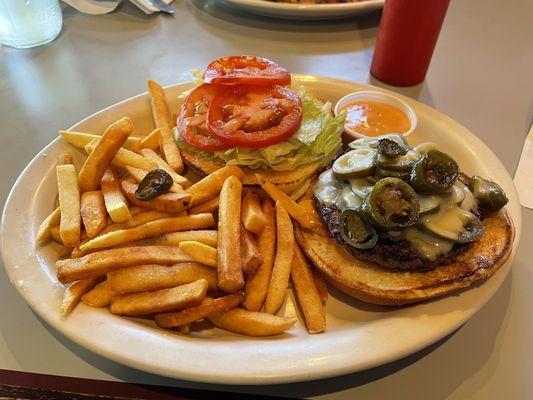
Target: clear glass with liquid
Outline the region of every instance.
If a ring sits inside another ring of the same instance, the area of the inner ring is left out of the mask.
[[[7,46],[18,48],[26,48],[33,47],[48,43],[57,37],[61,30],[62,24],[62,15],[58,0],[0,0],[0,43]]]

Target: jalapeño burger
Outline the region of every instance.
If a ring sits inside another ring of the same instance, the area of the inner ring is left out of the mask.
[[[309,213],[319,213],[323,223],[322,229],[315,231],[297,228],[296,236],[305,253],[335,286],[347,293],[366,302],[389,305],[398,305],[420,301],[445,294],[491,276],[504,264],[511,252],[514,234],[513,222],[504,207],[508,200],[502,188],[496,183],[478,176],[468,176],[460,172],[460,167],[450,155],[439,150],[437,145],[427,142],[411,148],[402,135],[391,134],[385,136],[359,139],[350,143],[345,153],[334,161],[331,168],[321,174],[314,185],[311,198],[304,199],[300,202]]]
[[[259,172],[288,193],[301,189],[322,168],[328,165],[341,149],[341,137],[344,121],[344,115],[336,117],[332,115],[330,103],[325,103],[308,92],[304,86],[291,85],[291,75],[286,69],[274,62],[261,57],[249,56],[222,57],[210,63],[197,87],[188,93],[182,105],[175,130],[175,137],[186,163],[200,174],[209,174],[225,165],[238,165],[245,171],[244,184],[257,184],[254,173]]]

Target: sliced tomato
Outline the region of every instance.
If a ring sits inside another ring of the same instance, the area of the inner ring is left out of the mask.
[[[272,61],[265,58],[253,56],[230,56],[220,58],[210,63],[205,72],[203,78],[204,82],[211,83],[229,85],[241,84],[258,85],[288,85],[291,81],[291,77],[289,71],[280,65]]]
[[[179,116],[177,122],[177,128],[181,139],[198,149],[206,151],[214,151],[227,149],[229,146],[211,135],[207,129],[206,122],[208,108],[210,103],[220,89],[217,85],[202,84],[196,88],[190,93],[181,107]]]
[[[209,132],[222,142],[232,146],[258,148],[281,142],[291,137],[299,128],[302,117],[302,102],[295,92],[282,86],[261,86],[239,85],[229,87],[224,91],[219,92],[211,102],[207,113],[207,127]]]

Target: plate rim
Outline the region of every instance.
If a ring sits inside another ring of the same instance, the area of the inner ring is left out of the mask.
[[[251,13],[274,17],[294,19],[319,19],[340,18],[353,16],[357,14],[382,8],[386,0],[367,0],[350,3],[305,4],[293,4],[281,2],[274,2],[263,0],[223,0],[227,3],[234,6]]]
[[[44,311],[32,299],[27,297],[12,275],[12,265],[8,266],[8,251],[5,245],[6,237],[6,214],[19,185],[30,169],[38,160],[41,156],[61,140],[57,137],[34,156],[17,178],[6,199],[2,213],[2,221],[0,227],[0,248],[5,270],[12,284],[32,310],[57,331],[79,345],[91,351],[104,357],[128,366],[165,376],[200,382],[207,382],[221,384],[236,384],[245,385],[286,383],[320,379],[331,377],[363,370],[397,360],[422,349],[448,335],[466,322],[485,305],[500,287],[511,268],[521,236],[522,226],[522,215],[512,215],[516,230],[516,234],[512,253],[506,263],[496,274],[505,274],[501,279],[500,283],[491,288],[481,305],[464,312],[463,317],[448,328],[428,337],[424,340],[412,343],[396,353],[390,353],[362,364],[348,363],[339,365],[333,364],[320,371],[314,371],[311,375],[305,371],[289,371],[283,375],[243,376],[238,377],[218,374],[198,374],[190,373],[185,369],[169,371],[158,367],[156,364],[130,357],[125,357],[117,353],[108,352],[99,347],[94,341],[87,340],[82,336],[76,334],[75,330],[64,327],[60,320],[49,318]],[[450,117],[427,105],[393,91],[358,82],[312,75],[301,75],[293,74],[297,81],[311,80],[324,84],[332,83],[338,85],[347,84],[351,85],[356,84],[370,89],[388,92],[410,102],[414,102],[426,112],[436,113],[445,119],[447,123],[454,124],[469,132],[472,138],[489,151],[490,157],[494,158],[512,181],[510,175],[493,152],[474,134],[469,130]],[[117,106],[146,96],[146,91],[108,106],[81,120],[70,128],[81,124],[97,115]],[[165,86],[165,90],[189,84],[192,82],[180,82],[171,85]],[[513,197],[517,198],[516,191],[513,185]]]
[[[298,11],[339,10],[356,10],[374,7],[383,6],[386,0],[362,0],[357,2],[345,3],[334,3],[312,4],[293,4],[286,2],[276,2],[264,0],[224,0],[227,2],[246,6],[248,5],[257,6],[268,9],[275,9],[293,11]]]

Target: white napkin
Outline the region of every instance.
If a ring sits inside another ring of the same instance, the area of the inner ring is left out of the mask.
[[[107,1],[85,0],[62,0],[67,4],[81,12],[86,14],[97,15],[106,14],[114,11],[120,2],[119,0]],[[159,11],[150,5],[144,0],[130,0],[132,3],[142,10],[145,14],[151,14]],[[163,0],[165,3],[169,4],[174,0]]]
[[[532,125],[524,143],[519,163],[514,178],[514,182],[517,189],[521,205],[528,208],[533,209],[533,125]]]

